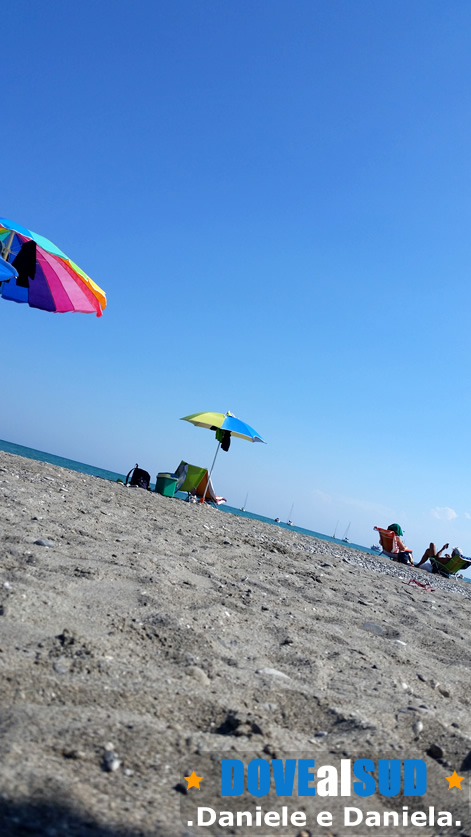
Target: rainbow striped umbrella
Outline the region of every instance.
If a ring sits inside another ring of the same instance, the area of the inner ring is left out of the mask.
[[[84,272],[55,245],[47,239],[7,219],[0,218],[0,256],[16,270],[17,275],[5,280],[2,275],[0,279],[0,294],[4,299],[27,304],[31,307],[54,312],[71,312],[94,313],[100,317],[106,306],[106,294]]]

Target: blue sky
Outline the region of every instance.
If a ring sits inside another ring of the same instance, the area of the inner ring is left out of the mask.
[[[85,0],[79,4],[14,0],[2,45],[4,116],[1,130],[3,163],[0,213],[50,238],[106,290],[109,304],[104,316],[52,315],[0,300],[3,353],[1,438],[122,472],[138,462],[152,472],[174,469],[181,458],[209,466],[216,445],[213,434],[178,421],[181,416],[201,410],[231,411],[253,425],[270,442],[266,447],[237,440],[218,458],[213,482],[232,505],[241,506],[248,491],[248,509],[285,520],[294,502],[293,521],[318,531],[343,533],[350,521],[350,539],[368,545],[376,541],[372,526],[400,522],[417,557],[431,539],[456,545],[471,555],[471,498],[469,490],[469,409],[471,215],[469,2],[431,3],[427,0],[262,0],[158,0]]]

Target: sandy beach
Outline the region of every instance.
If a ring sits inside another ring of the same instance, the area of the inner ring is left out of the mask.
[[[187,790],[183,777],[193,770],[208,781],[219,757],[313,758],[320,764],[363,757],[426,760],[428,772],[427,804],[454,813],[452,826],[427,825],[417,830],[422,834],[470,835],[469,786],[471,770],[470,673],[471,585],[461,581],[439,579],[389,561],[265,524],[11,455],[0,452],[1,553],[0,572],[0,835],[180,837],[192,833],[187,823],[198,790]],[[314,829],[308,817],[306,834],[412,834],[418,829],[344,827],[339,814],[346,801],[333,797],[322,804],[335,814],[332,826]],[[401,797],[389,800],[390,811],[421,806]],[[464,778],[461,789],[448,789],[446,778],[455,770]],[[303,829],[292,826],[253,832],[298,835]],[[379,809],[383,803],[369,799],[351,802],[362,810]],[[295,806],[315,816],[317,800],[297,801]],[[432,582],[433,593],[409,584],[411,578]],[[206,834],[240,834],[236,829],[207,828]],[[202,791],[199,799],[210,800],[214,785]]]

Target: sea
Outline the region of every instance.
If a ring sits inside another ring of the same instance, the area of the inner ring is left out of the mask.
[[[125,481],[126,475],[104,469],[10,442],[0,439],[0,450],[34,460],[45,462],[77,472],[93,476],[115,482],[119,479]],[[215,507],[218,511],[235,515],[241,517],[264,522],[273,526],[316,538],[321,540],[342,546],[346,545],[345,541],[311,530],[282,522],[277,522],[273,519],[251,512],[224,504]],[[348,542],[348,547],[373,555],[379,554],[370,548],[354,543]],[[178,492],[175,498],[184,501],[188,498],[186,493]],[[471,582],[471,578],[464,579]],[[152,488],[156,487],[151,484]]]

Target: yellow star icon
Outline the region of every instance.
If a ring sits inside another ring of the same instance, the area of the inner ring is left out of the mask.
[[[197,776],[194,770],[190,776],[186,776],[184,777],[187,782],[187,790],[195,786],[200,791],[200,783],[203,779],[203,777]]]
[[[464,777],[460,776],[459,777],[457,773],[455,769],[453,773],[450,777],[445,777],[449,783],[449,789],[456,787],[461,790],[461,782],[463,781]]]

